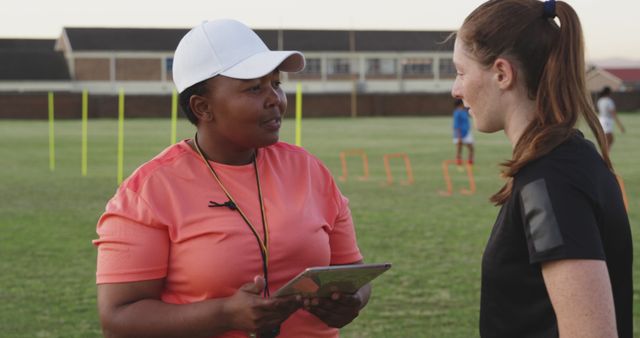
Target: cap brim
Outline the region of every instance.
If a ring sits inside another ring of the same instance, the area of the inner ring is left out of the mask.
[[[304,56],[300,52],[294,51],[266,51],[254,55],[219,73],[224,76],[237,79],[253,79],[262,77],[272,72],[277,68],[281,71],[288,72],[299,72],[304,68],[305,64]]]

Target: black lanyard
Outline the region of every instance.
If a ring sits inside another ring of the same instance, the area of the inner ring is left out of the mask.
[[[225,206],[232,210],[237,210],[254,235],[258,243],[261,255],[263,266],[263,271],[265,282],[264,297],[269,297],[268,261],[269,257],[269,230],[267,220],[265,215],[263,197],[262,198],[261,186],[256,161],[257,153],[257,149],[252,161],[256,178],[261,215],[264,239],[262,239],[253,225],[225,187],[217,174],[209,162],[204,155],[197,141],[197,132],[194,138],[194,144],[196,149],[200,156],[207,166],[215,179],[229,200],[222,204],[210,201],[209,203],[209,207],[216,207]]]

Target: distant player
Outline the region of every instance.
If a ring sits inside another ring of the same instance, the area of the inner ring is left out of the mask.
[[[605,86],[599,94],[599,98],[597,102],[597,106],[599,115],[599,119],[606,137],[608,150],[610,151],[614,140],[614,121],[624,134],[625,129],[617,115],[616,108],[614,102],[610,96],[611,92],[611,87]]]
[[[453,114],[453,141],[456,146],[456,162],[458,165],[462,165],[462,150],[463,144],[467,146],[468,150],[468,164],[472,166],[474,155],[474,140],[470,128],[470,118],[468,110],[464,106],[462,99],[455,99],[455,108]]]

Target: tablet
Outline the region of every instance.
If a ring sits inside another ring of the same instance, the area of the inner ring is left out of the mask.
[[[306,297],[328,297],[335,291],[352,294],[360,288],[387,270],[391,267],[391,263],[380,263],[376,264],[360,264],[328,266],[307,268],[271,295],[274,297],[278,297],[299,294]]]

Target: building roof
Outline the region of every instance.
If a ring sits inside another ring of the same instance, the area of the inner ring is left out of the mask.
[[[149,29],[127,28],[64,28],[67,37],[72,50],[77,51],[173,51],[177,46],[179,41],[188,31],[188,29]]]
[[[305,52],[324,51],[350,51],[350,42],[349,31],[329,30],[283,30],[283,50],[297,50]]]
[[[32,51],[24,50],[3,50],[0,54],[0,80],[10,81],[15,80],[69,80],[70,76],[66,60],[63,53],[53,51],[53,43],[50,50],[46,51],[36,50]]]
[[[621,79],[607,71],[601,68],[593,67],[588,69],[586,73],[586,81],[587,89],[591,92],[598,92],[602,90],[606,85],[615,91],[619,90],[623,83]]]
[[[358,31],[355,33],[356,51],[453,51],[453,39],[446,40],[451,35],[452,31]]]
[[[53,51],[56,39],[0,39],[0,51],[4,52],[5,51]]]
[[[443,42],[451,32],[447,31],[353,31],[353,47],[352,43],[352,32],[347,30],[279,30],[255,29],[256,32],[270,49],[275,50],[279,49],[279,37],[282,36],[281,47],[286,50],[299,50],[305,52],[335,51],[346,52],[353,50],[358,51],[451,51],[453,47],[453,41]],[[70,46],[73,51],[164,51],[173,52],[181,38],[187,33],[189,29],[89,28],[64,28]]]
[[[624,82],[640,82],[640,68],[607,68],[605,70],[619,78]]]
[[[283,49],[301,50],[305,52],[318,51],[352,51],[366,52],[373,51],[380,52],[391,51],[395,52],[412,51],[451,51],[453,47],[453,40],[444,42],[451,32],[447,31],[361,31],[333,30],[284,30],[283,35]],[[353,32],[353,48],[350,46]]]

